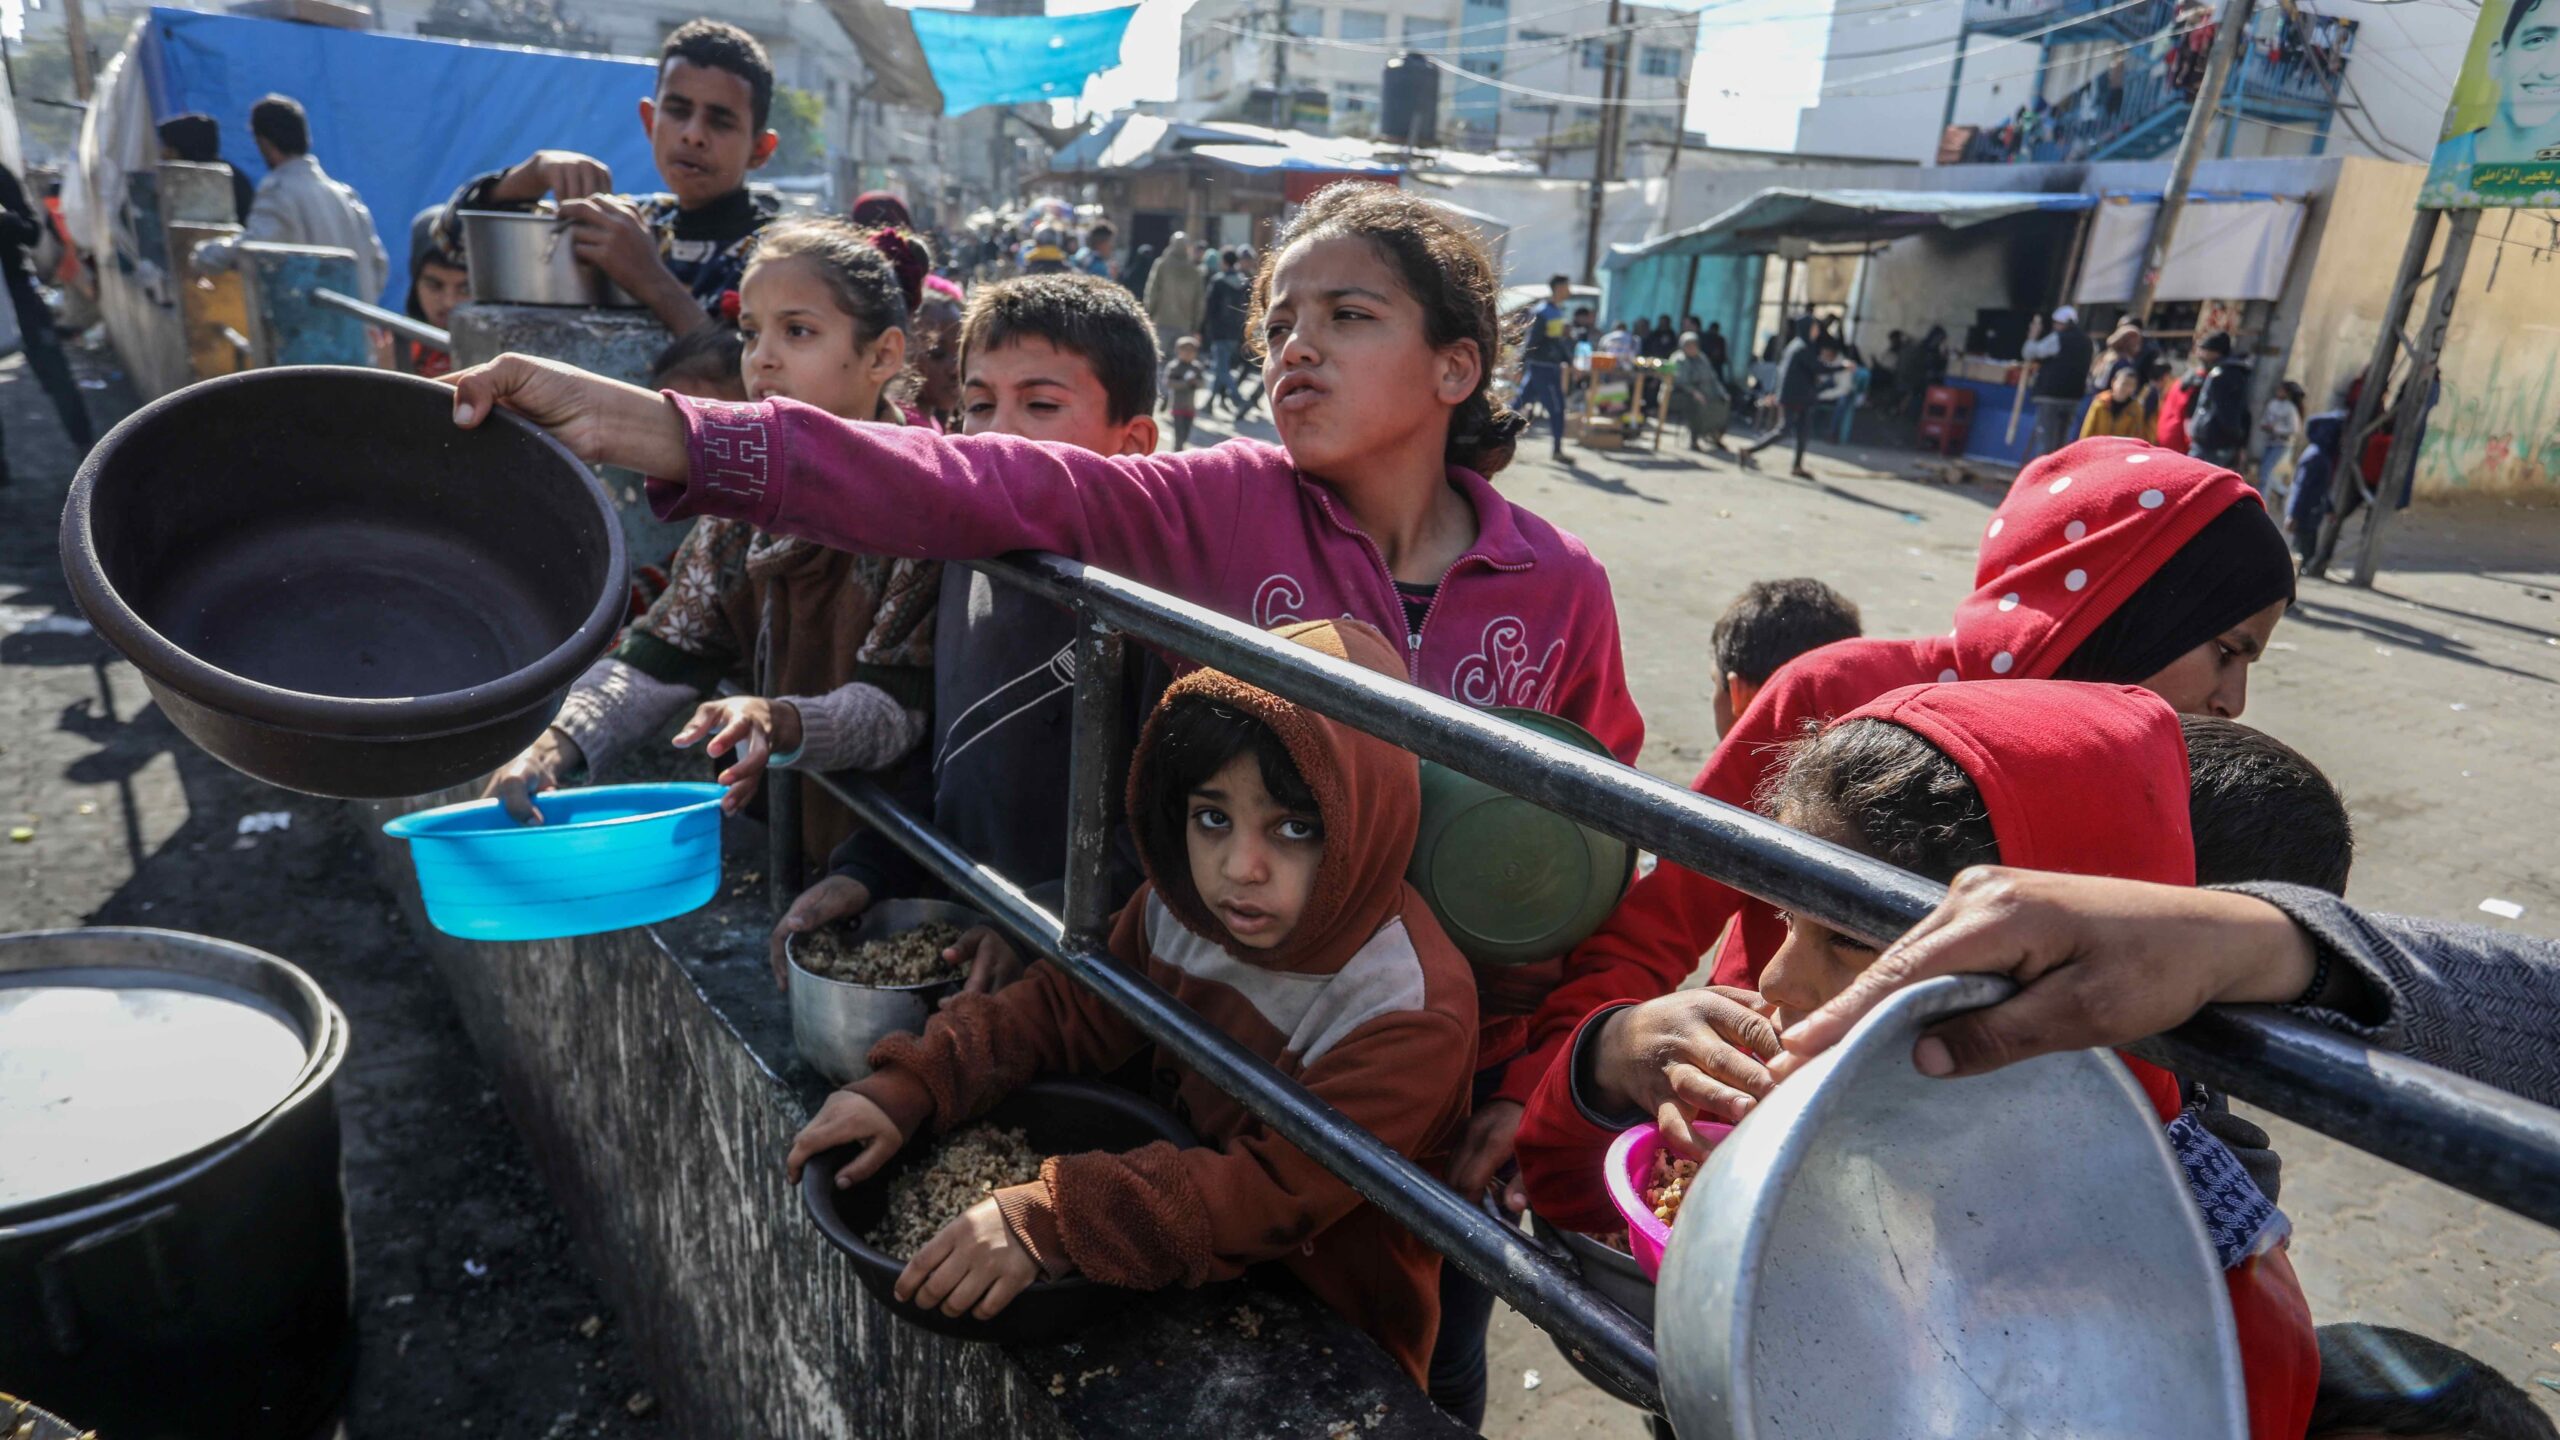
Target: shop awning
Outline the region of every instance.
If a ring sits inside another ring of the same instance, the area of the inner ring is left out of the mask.
[[[2282,296],[2307,209],[2304,198],[2263,193],[2190,192],[2154,294],[2158,300],[2276,300]],[[2108,193],[2092,225],[2074,299],[2080,304],[2123,303],[2134,293],[2161,197],[2158,191]]]
[[[1650,256],[1736,255],[1772,252],[1783,238],[1815,244],[1876,244],[1931,230],[1955,230],[2024,213],[2084,211],[2098,204],[2097,196],[2073,192],[1975,192],[1770,188],[1704,223],[1633,245],[1613,246],[1608,268],[1617,269]]]

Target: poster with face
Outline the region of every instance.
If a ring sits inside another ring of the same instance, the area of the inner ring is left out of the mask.
[[[2421,196],[2421,204],[2435,208],[2560,207],[2560,0],[2484,0]]]

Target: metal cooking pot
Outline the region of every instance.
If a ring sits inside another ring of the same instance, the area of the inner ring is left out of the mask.
[[[1648,1329],[1655,1321],[1656,1287],[1632,1255],[1591,1236],[1561,1229],[1532,1212],[1529,1216],[1534,1236],[1550,1255],[1572,1266],[1584,1283]],[[1577,1372],[1613,1398],[1649,1411],[1657,1402],[1653,1397],[1628,1390],[1581,1356],[1575,1347],[1560,1337],[1549,1336],[1556,1349]]]
[[[785,943],[795,1047],[803,1060],[839,1086],[869,1074],[868,1052],[879,1040],[897,1032],[920,1033],[935,1007],[962,987],[965,977],[908,986],[869,986],[822,977],[802,968],[795,951],[803,936],[794,934]],[[888,938],[929,923],[943,922],[965,930],[989,922],[979,912],[949,902],[901,898],[872,905],[852,930],[854,943]]]
[[[0,1378],[41,1395],[44,1404],[127,1440],[306,1440],[334,1413],[354,1356],[349,1250],[333,1084],[350,1039],[345,1019],[302,971],[268,954],[219,940],[156,929],[98,928],[0,935],[0,1131],[12,1137],[0,1189]]]
[[[1845,1039],[1771,1093],[1712,1153],[1682,1208],[1661,1273],[1656,1325],[1665,1401],[1682,1440],[1765,1440],[1881,1434],[1925,1417],[1928,1433],[1972,1437],[2152,1435],[2194,1440],[2240,1440],[2248,1434],[2237,1340],[2220,1266],[2155,1112],[2120,1060],[2097,1050],[2049,1056],[1962,1081],[1921,1077],[1909,1059],[1919,1032],[1941,1017],[1997,1001],[2015,988],[2002,978],[1954,975],[1911,986],[1884,1002]]]
[[[478,302],[553,306],[636,308],[641,303],[612,282],[598,268],[577,261],[570,235],[571,223],[550,212],[512,212],[459,210],[473,299]]]
[[[97,632],[137,667],[170,721],[223,763],[272,784],[331,797],[392,798],[429,793],[486,775],[542,733],[570,684],[611,641],[628,605],[623,529],[595,476],[555,439],[505,410],[467,433],[452,426],[450,389],[414,376],[347,367],[277,367],[202,381],[147,405],[114,428],[81,463],[62,516],[61,560],[76,601]]]

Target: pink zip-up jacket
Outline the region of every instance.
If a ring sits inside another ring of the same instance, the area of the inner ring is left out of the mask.
[[[647,492],[660,518],[721,515],[858,553],[968,561],[1031,548],[1082,560],[1259,627],[1349,616],[1396,637],[1411,633],[1383,555],[1328,488],[1297,471],[1282,448],[1243,439],[1179,453],[1114,457],[1007,436],[937,436],[918,429],[851,423],[787,400],[736,404],[669,395],[688,428],[690,479],[651,479]],[[1481,475],[1453,466],[1448,474],[1475,509],[1478,540],[1446,573],[1404,661],[1412,683],[1476,707],[1526,707],[1562,716],[1590,731],[1622,762],[1635,762],[1644,725],[1626,685],[1617,620],[1607,574],[1578,539],[1504,499]],[[1526,1015],[1563,974],[1561,962],[1486,978],[1483,1064],[1502,1062],[1526,1047]]]

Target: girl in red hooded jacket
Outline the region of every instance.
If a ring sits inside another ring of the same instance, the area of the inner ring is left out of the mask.
[[[1998,686],[1935,684],[1893,690],[1795,747],[1768,800],[1781,822],[1942,882],[1974,864],[2000,864],[2188,886],[2195,878],[2187,750],[2177,716],[2159,696],[2137,687],[2040,682]],[[1599,1233],[1623,1227],[1598,1182],[1607,1146],[1623,1129],[1653,1118],[1679,1148],[1697,1151],[1685,1119],[1720,1088],[1707,1078],[1775,1055],[1777,1032],[1839,994],[1878,954],[1872,946],[1796,917],[1760,977],[1761,989],[1692,991],[1595,1012],[1533,1096],[1518,1145],[1527,1197],[1550,1223]],[[2253,1440],[2293,1440],[2303,1434],[2318,1385],[2318,1349],[2310,1315],[2284,1246],[2288,1225],[2221,1143],[2183,1110],[2178,1081],[2153,1065],[2126,1061],[2162,1120],[2221,1258],[2241,1343]]]
[[[2129,439],[2092,437],[2027,466],[1985,528],[1973,593],[1960,603],[1950,632],[1920,639],[1868,638],[1838,642],[1801,656],[1775,673],[1723,738],[1690,788],[1711,798],[1746,809],[1778,770],[1786,743],[1894,688],[1925,682],[2055,678],[2143,685],[2183,712],[2237,717],[2246,704],[2246,676],[2293,594],[2294,569],[2283,539],[2251,485],[2230,471]],[[1716,982],[1749,986],[1783,934],[1775,909],[1667,861],[1638,880],[1612,917],[1567,959],[1563,976],[1529,1021],[1528,1048],[1509,1063],[1493,1102],[1479,1107],[1453,1177],[1462,1189],[1483,1185],[1509,1153],[1524,1101],[1576,1025],[1597,1005],[1663,995],[1678,987],[1737,914],[1741,923],[1718,955]]]

